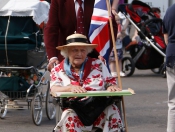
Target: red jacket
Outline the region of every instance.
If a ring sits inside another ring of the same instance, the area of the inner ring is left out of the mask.
[[[44,40],[46,47],[47,54],[49,59],[52,57],[58,57],[58,58],[60,62],[63,58],[58,50],[56,50],[56,47],[59,46],[66,44],[66,37],[72,34],[76,31],[76,16],[75,9],[74,0],[52,0],[49,15],[49,19],[47,24],[44,30]],[[84,23],[86,36],[88,36],[89,29],[91,20],[91,18],[93,11],[94,1],[96,0],[84,0]]]

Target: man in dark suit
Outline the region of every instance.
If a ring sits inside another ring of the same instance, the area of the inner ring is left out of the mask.
[[[44,31],[44,40],[49,61],[48,68],[50,71],[53,66],[54,63],[58,63],[63,60],[63,58],[58,50],[56,50],[56,47],[59,46],[66,44],[66,37],[72,34],[76,31],[77,22],[77,18],[76,16],[79,5],[77,1],[75,0],[52,0],[49,15],[49,19]],[[83,2],[82,7],[84,11],[84,35],[88,36],[89,29],[91,20],[91,17],[93,12],[94,2],[96,0],[82,0]],[[98,55],[98,53],[94,51],[92,56],[95,57],[99,56]]]

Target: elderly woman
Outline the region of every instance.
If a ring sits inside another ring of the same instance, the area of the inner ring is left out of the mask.
[[[67,92],[80,93],[84,93],[88,91],[102,91],[106,90],[112,92],[121,90],[116,83],[116,79],[109,73],[107,68],[101,60],[87,57],[87,54],[91,52],[97,45],[95,44],[89,44],[87,39],[84,35],[78,34],[74,34],[67,37],[67,44],[63,46],[58,46],[56,49],[61,50],[61,54],[66,58],[62,62],[54,67],[51,71],[51,92]],[[57,132],[78,132],[91,131],[93,127],[99,128],[103,129],[103,132],[120,132],[120,130],[123,125],[119,114],[119,110],[116,105],[112,104],[105,108],[105,110],[101,114],[91,126],[84,126],[77,115],[74,110],[70,109],[64,110],[61,119],[58,123],[54,129]]]

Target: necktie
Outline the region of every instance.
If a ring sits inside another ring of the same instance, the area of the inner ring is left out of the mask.
[[[84,18],[83,20],[84,16],[84,15],[82,7],[82,0],[77,0],[77,1],[79,5],[79,6],[77,14],[77,33],[84,34]]]

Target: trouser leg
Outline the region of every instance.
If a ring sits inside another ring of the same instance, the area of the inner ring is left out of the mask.
[[[171,68],[167,67],[166,71],[167,75],[167,79],[168,91],[168,115],[167,128],[167,132],[175,132],[175,68]]]

